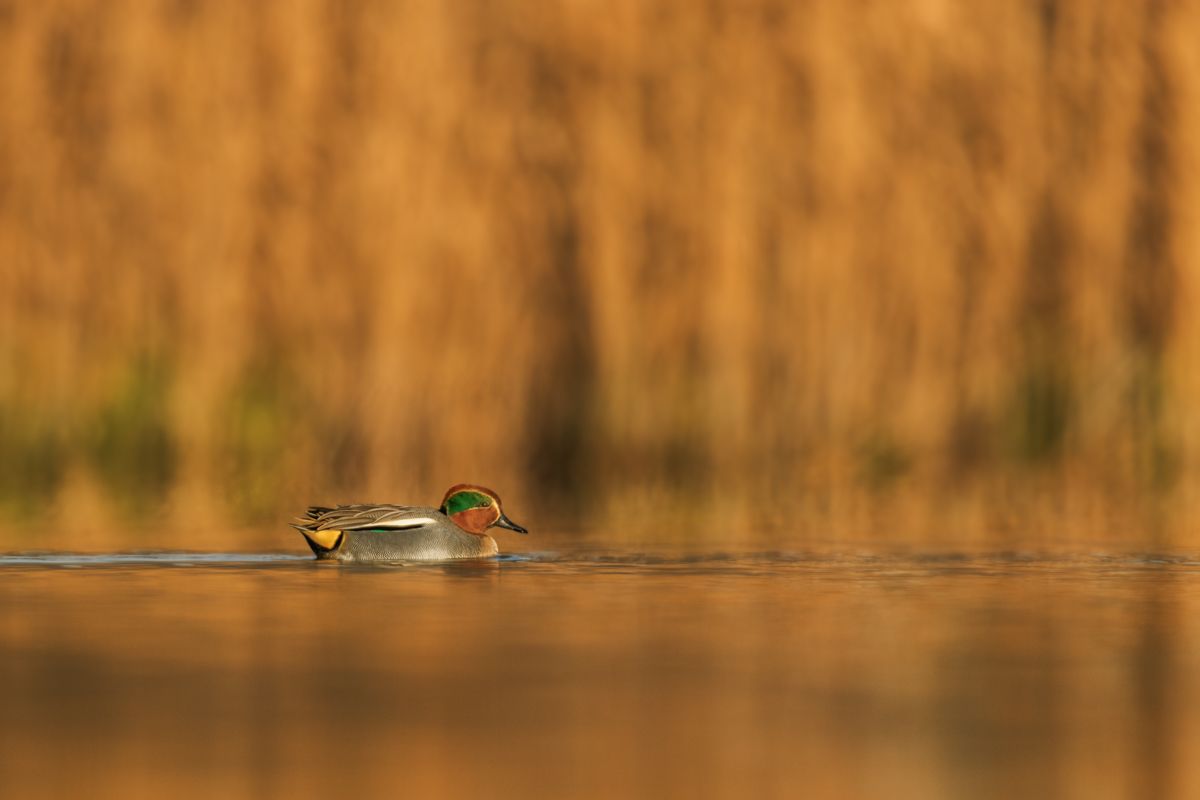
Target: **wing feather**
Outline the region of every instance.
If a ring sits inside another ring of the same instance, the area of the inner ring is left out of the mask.
[[[379,529],[400,530],[424,527],[435,522],[430,509],[393,505],[354,504],[330,508],[315,506],[307,509],[307,519],[296,525],[312,531],[331,530],[358,530]]]

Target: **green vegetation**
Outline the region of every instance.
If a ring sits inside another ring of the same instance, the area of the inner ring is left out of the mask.
[[[60,427],[61,422],[48,415],[44,409],[32,409],[11,404],[0,406],[0,512],[22,519],[46,514],[65,474],[67,459],[67,437]]]
[[[293,463],[294,449],[303,446],[308,434],[296,432],[302,409],[297,397],[297,385],[276,365],[264,359],[245,370],[228,395],[221,418],[223,422],[219,450],[219,471],[222,476],[224,493],[236,518],[244,522],[257,523],[265,521],[278,512],[279,500],[286,485],[288,466]]]
[[[143,516],[161,503],[174,480],[177,463],[176,445],[172,437],[169,413],[170,369],[163,357],[140,356],[130,363],[113,388],[91,415],[82,431],[83,448],[92,470],[120,506],[133,518]]]

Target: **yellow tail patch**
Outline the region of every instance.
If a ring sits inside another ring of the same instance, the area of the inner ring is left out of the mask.
[[[326,529],[317,531],[303,530],[302,533],[312,542],[324,550],[329,550],[334,548],[342,534],[339,530]]]

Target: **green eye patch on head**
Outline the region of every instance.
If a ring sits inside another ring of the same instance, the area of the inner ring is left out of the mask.
[[[491,506],[493,502],[491,497],[478,492],[468,490],[456,493],[447,499],[443,509],[443,513],[451,515],[474,508]]]

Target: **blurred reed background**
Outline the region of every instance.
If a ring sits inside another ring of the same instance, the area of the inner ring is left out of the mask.
[[[1200,321],[1193,312],[1200,283],[1200,4],[1077,0],[877,3],[711,2],[305,2],[0,2],[0,543],[7,547],[297,546],[281,524],[306,503],[356,500],[437,501],[446,485],[466,479],[497,487],[514,517],[534,528],[595,530],[614,542],[670,538],[720,544],[814,540],[1001,546],[1102,544],[1136,548],[1193,547],[1200,450]]]

